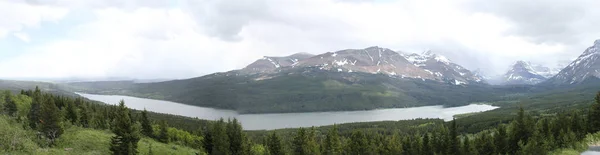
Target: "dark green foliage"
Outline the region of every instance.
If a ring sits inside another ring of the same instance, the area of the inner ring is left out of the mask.
[[[523,143],[525,146],[528,141],[528,140],[532,133],[531,130],[531,126],[523,108],[520,108],[516,120],[511,123],[511,134],[509,138],[509,153],[516,153],[519,149],[520,148],[519,143]]]
[[[202,145],[206,152],[210,154],[212,151],[214,145],[213,144],[213,135],[214,123],[213,125],[209,125],[203,132],[202,130],[203,136],[203,138]]]
[[[338,131],[337,125],[334,125],[333,127],[327,134],[324,141],[322,154],[327,155],[338,155],[342,154],[342,150],[343,151],[341,142],[340,137]],[[395,148],[389,148],[390,151]]]
[[[295,136],[292,143],[293,145],[293,154],[298,155],[315,155],[320,154],[319,148],[316,139],[316,131],[314,127],[309,130],[307,130],[303,128],[298,129],[298,131]]]
[[[389,137],[385,138],[385,141],[382,147],[383,147],[382,153],[380,154],[391,155],[399,155],[403,153],[402,146],[402,141],[398,133],[395,133],[391,136],[387,136]],[[424,149],[425,151],[425,148]]]
[[[78,114],[76,109],[74,105],[70,104],[68,104],[66,110],[66,116],[65,116],[67,120],[71,122],[72,124],[76,124],[77,123],[79,118],[78,119]]]
[[[285,150],[283,146],[283,144],[281,138],[275,133],[277,132],[272,132],[268,137],[267,142],[267,146],[270,153],[274,155],[283,155],[285,154]]]
[[[7,93],[5,97],[4,96],[5,102],[4,109],[9,116],[15,116],[16,113],[18,109],[17,110],[17,106],[15,102],[12,98],[10,94],[11,93]]]
[[[371,145],[365,134],[362,131],[358,130],[356,131],[354,131],[350,137],[350,140],[348,148],[349,149],[347,153],[351,155],[360,155],[373,154],[374,152],[370,146]]]
[[[594,133],[600,131],[600,93],[599,91],[595,97],[595,103],[593,104],[592,105],[589,111],[588,119],[589,123],[589,132]]]
[[[478,153],[476,149],[475,150],[474,142],[470,140],[469,136],[465,136],[462,147],[461,154],[466,155],[477,155]]]
[[[30,110],[28,116],[29,123],[29,127],[33,129],[37,129],[41,120],[40,121],[40,117],[41,105],[43,101],[43,97],[39,88],[37,86],[32,94],[32,102]]]
[[[168,130],[168,125],[166,121],[161,121],[160,125],[160,129],[158,137],[158,140],[163,143],[168,143],[170,142]]]
[[[40,126],[41,126],[40,130],[44,135],[46,137],[50,140],[50,144],[53,144],[56,139],[60,137],[63,133],[62,121],[62,117],[60,112],[58,108],[52,99],[51,98],[42,104],[42,105],[40,113]]]
[[[476,146],[477,150],[477,153],[481,155],[491,155],[495,154],[495,148],[493,138],[491,137],[489,132],[484,131],[484,132],[479,135],[475,141]]]
[[[86,128],[89,127],[90,119],[90,115],[86,105],[81,105],[80,112],[81,116],[79,120],[79,123],[81,126]]]
[[[142,115],[141,117],[142,133],[145,135],[149,137],[154,137],[153,133],[154,133],[151,123],[148,117],[148,113],[145,108],[141,113]]]
[[[245,136],[242,130],[243,130],[241,124],[234,118],[232,122],[228,120],[227,127],[227,133],[229,140],[230,146],[230,150],[232,154],[239,155],[247,154],[249,152],[245,152],[245,151],[250,148],[245,148],[247,145],[245,140]]]
[[[226,130],[226,124],[223,119],[220,119],[220,120],[213,124],[211,131],[212,141],[212,148],[210,153],[209,151],[209,154],[220,155],[231,155],[229,139]]]
[[[124,101],[120,101],[119,105],[115,114],[115,119],[112,126],[113,126],[112,130],[115,136],[111,138],[111,145],[110,150],[113,154],[118,155],[133,155],[138,153],[137,148],[138,142],[140,139],[139,128],[134,125],[131,121],[131,119],[129,116],[129,109],[124,105]]]
[[[456,121],[454,118],[450,126],[450,133],[448,138],[448,142],[447,146],[449,146],[448,150],[447,150],[446,154],[450,155],[455,154],[459,154],[460,142],[458,139],[458,133],[457,128]]]
[[[505,125],[499,125],[494,136],[494,143],[496,152],[500,154],[506,154],[508,151],[508,136]]]

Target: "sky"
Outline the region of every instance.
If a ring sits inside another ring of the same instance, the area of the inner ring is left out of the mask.
[[[517,60],[529,61],[551,67],[568,62],[579,55],[596,40],[600,38],[600,9],[600,1],[594,0],[507,0],[499,1],[477,0],[126,0],[0,0],[0,78],[17,79],[48,78],[92,78],[125,77],[141,79],[183,79],[242,68],[263,56],[284,56],[302,52],[317,54],[345,49],[360,49],[372,46],[377,46],[408,53],[418,53],[429,50],[447,57],[454,62],[472,70],[479,69],[489,75],[502,74]]]

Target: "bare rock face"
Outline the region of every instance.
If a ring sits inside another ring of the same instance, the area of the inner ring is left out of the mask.
[[[298,53],[289,56],[281,57],[268,57],[266,56],[256,61],[244,68],[240,70],[242,74],[243,73],[247,74],[266,73],[271,73],[275,72],[279,69],[287,67],[290,67],[295,65],[301,60],[314,56],[314,55],[306,53]]]

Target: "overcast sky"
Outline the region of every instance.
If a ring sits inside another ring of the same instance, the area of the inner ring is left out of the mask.
[[[0,78],[63,78],[84,77],[91,78],[114,77],[127,77],[145,79],[168,78],[187,78],[242,68],[246,65],[264,56],[282,56],[300,52],[317,54],[344,49],[378,46],[411,53],[418,53],[430,49],[469,69],[481,68],[489,74],[501,74],[516,60],[525,60],[550,66],[575,58],[600,37],[600,2],[596,0],[505,0],[499,1],[477,0],[321,0],[8,0],[0,0]]]

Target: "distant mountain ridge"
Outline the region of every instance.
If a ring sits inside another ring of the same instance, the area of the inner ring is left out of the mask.
[[[503,77],[504,83],[507,84],[536,84],[542,82],[548,78],[546,77],[548,73],[545,72],[549,72],[549,68],[541,66],[542,65],[536,65],[535,69],[534,67],[531,63],[523,61],[517,61],[511,66],[510,70],[505,73]],[[537,71],[540,70],[542,71]]]
[[[467,69],[457,64],[452,62],[444,56],[428,51],[421,54],[405,54],[396,52],[390,49],[373,46],[362,49],[349,49],[315,55],[303,54],[296,54],[285,57],[265,57],[260,59],[240,70],[241,74],[272,74],[287,69],[301,67],[315,67],[321,70],[327,70],[337,72],[358,72],[374,74],[385,74],[393,77],[440,81],[458,85],[483,82],[484,80],[477,76]],[[272,76],[264,75],[259,79],[272,78]]]
[[[575,84],[583,82],[589,79],[600,79],[600,39],[595,41],[593,45],[585,50],[577,59],[572,62],[566,67],[560,71],[557,75],[548,80],[548,83],[560,85],[569,84]]]

